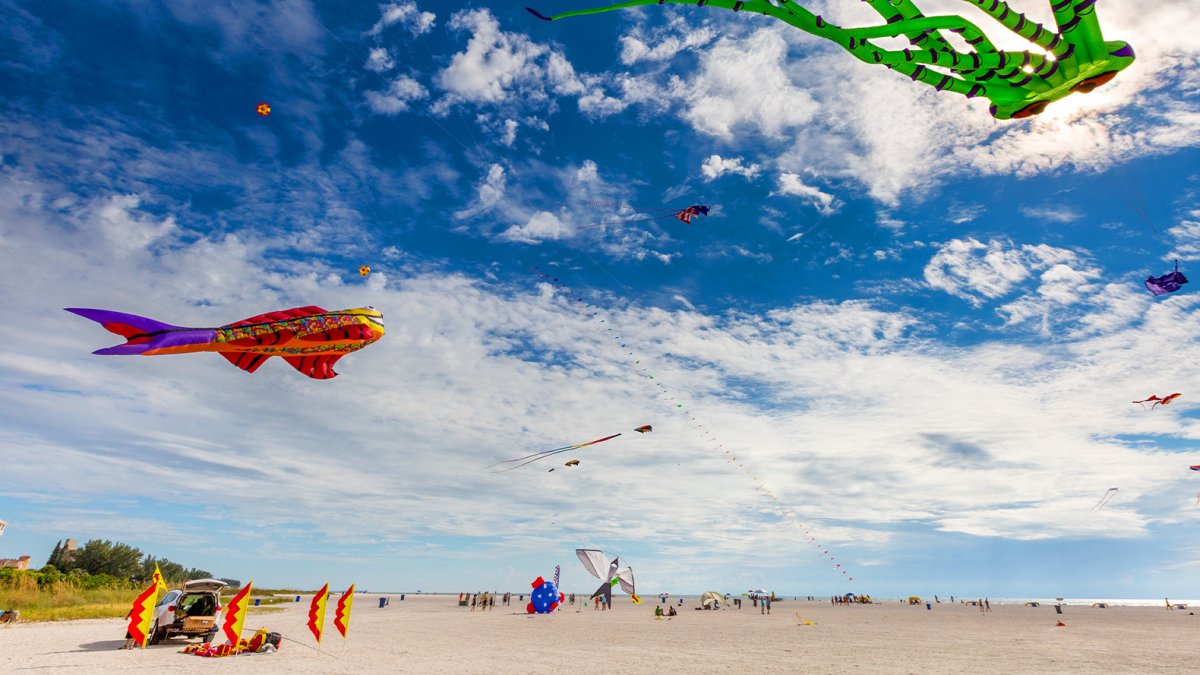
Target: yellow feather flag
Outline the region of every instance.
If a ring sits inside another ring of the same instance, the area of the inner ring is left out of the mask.
[[[229,602],[225,609],[225,617],[223,622],[222,629],[230,644],[236,647],[239,642],[245,619],[249,595],[252,587],[252,579]]]
[[[327,602],[328,596],[329,585],[327,582],[313,597],[308,614],[308,620],[307,625],[314,636],[318,644],[321,642]]]
[[[127,631],[137,644],[145,648],[148,641],[154,612],[155,596],[158,589],[157,584],[152,584],[138,595],[133,604],[129,617],[130,621]]]
[[[347,637],[348,627],[352,605],[355,585],[351,584],[350,588],[337,600],[334,622],[335,627],[341,634],[343,638]]]
[[[162,593],[168,590],[157,562],[155,564],[155,569],[153,575],[153,579],[156,585],[156,593]]]

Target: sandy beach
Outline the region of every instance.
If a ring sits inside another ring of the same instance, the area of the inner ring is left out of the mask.
[[[513,607],[473,612],[457,606],[457,596],[393,596],[390,606],[380,609],[376,595],[357,596],[348,640],[335,633],[330,612],[320,653],[304,625],[308,598],[273,612],[250,612],[246,631],[263,625],[288,637],[278,654],[207,659],[178,653],[188,642],[178,638],[144,650],[119,651],[125,626],[122,620],[95,620],[17,625],[0,631],[0,672],[127,672],[150,669],[168,672],[351,673],[391,672],[588,673],[704,672],[929,673],[994,672],[1015,673],[1180,673],[1200,670],[1195,642],[1200,616],[1153,607],[1066,607],[1059,617],[1053,608],[995,605],[988,615],[971,606],[943,603],[930,609],[896,603],[842,607],[823,602],[785,601],[774,604],[768,617],[747,603],[741,610],[693,611],[697,599],[687,598],[678,617],[655,620],[653,597],[636,606],[621,597],[607,613],[569,606],[552,616],[529,616],[514,596]],[[817,625],[799,625],[796,612]]]

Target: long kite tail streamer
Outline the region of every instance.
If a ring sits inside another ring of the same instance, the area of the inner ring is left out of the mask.
[[[561,453],[590,446],[607,441],[623,435],[619,433],[588,442],[537,453],[520,458],[498,462],[485,468],[489,468],[503,464],[518,462],[523,462],[514,466],[498,470],[498,472],[504,472],[517,469],[539,460]]]
[[[845,581],[853,582],[854,578],[846,567],[830,554],[828,547],[812,534],[812,528],[804,523],[800,517],[773,493],[753,470],[746,467],[745,459],[740,460],[711,429],[705,427],[682,402],[676,399],[665,385],[655,377],[636,352],[636,348],[610,324],[605,330],[631,363],[631,371],[642,381],[655,388],[655,395],[685,415],[690,425],[726,463],[733,465],[754,483],[755,490],[770,500],[769,505],[780,517],[803,533],[805,542],[817,548],[820,554]],[[537,267],[528,268],[541,282],[550,284],[556,292],[563,294],[577,311],[591,310],[587,317],[601,324],[608,323],[607,319],[601,318],[600,307],[589,304],[582,295],[572,289],[560,278],[544,273]]]

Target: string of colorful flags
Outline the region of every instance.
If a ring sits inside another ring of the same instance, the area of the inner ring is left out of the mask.
[[[830,552],[829,548],[813,535],[811,530],[791,508],[785,505],[752,468],[747,468],[744,455],[740,460],[733,450],[728,449],[720,436],[702,423],[699,417],[691,412],[690,405],[686,408],[683,401],[677,400],[668,387],[651,372],[634,346],[601,313],[599,306],[588,303],[581,293],[573,290],[563,279],[543,272],[538,266],[528,268],[540,282],[547,283],[558,293],[566,297],[576,311],[593,310],[587,315],[589,320],[608,325],[605,331],[630,362],[638,379],[654,387],[656,396],[686,416],[689,426],[700,435],[713,450],[719,452],[722,460],[739,470],[754,483],[755,491],[770,499],[768,505],[787,522],[803,533],[805,542],[815,547],[823,558],[848,581],[854,581],[848,570]]]

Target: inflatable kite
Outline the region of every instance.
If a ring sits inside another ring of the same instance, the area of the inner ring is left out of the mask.
[[[329,312],[314,305],[258,315],[232,324],[214,328],[193,328],[171,325],[140,316],[99,309],[69,308],[65,310],[99,323],[107,330],[128,339],[125,344],[98,350],[92,353],[100,355],[156,355],[201,352],[217,352],[235,366],[252,374],[270,357],[279,356],[301,373],[313,379],[330,379],[337,375],[331,367],[343,356],[359,350],[380,339],[385,332],[382,314],[371,307],[358,308]]]
[[[1193,465],[1188,468],[1191,470],[1196,471],[1200,471],[1200,465]]]
[[[1132,403],[1142,404],[1144,409],[1144,403],[1148,402],[1152,402],[1151,409],[1159,405],[1168,405],[1172,401],[1181,396],[1181,393],[1174,393],[1160,399],[1157,395],[1152,395],[1146,399],[1138,401],[1133,401]]]
[[[262,102],[257,105],[256,110],[257,114],[261,116],[267,116],[271,113],[271,108],[269,104]]]
[[[1168,293],[1172,293],[1180,290],[1181,286],[1189,281],[1178,269],[1178,261],[1176,261],[1174,271],[1159,277],[1149,277],[1144,283],[1145,287],[1155,296],[1159,296]]]
[[[630,567],[620,568],[620,557],[614,557],[609,562],[608,557],[603,551],[595,549],[576,549],[577,556],[586,569],[595,577],[602,580],[600,587],[590,596],[591,598],[602,597],[607,605],[611,606],[612,587],[619,585],[624,591],[630,595],[634,604],[640,604],[640,598],[636,595],[634,579],[632,571]]]
[[[567,461],[564,465],[564,466],[571,467],[577,466],[580,464],[580,460],[576,459],[575,459]]]
[[[368,266],[364,265],[358,269],[360,276],[368,276],[372,269]]]
[[[652,432],[652,425],[644,425],[639,427],[634,430],[639,433],[643,433]]]
[[[553,582],[548,582],[539,576],[531,585],[533,589],[531,599],[526,608],[527,613],[548,614],[554,611],[563,600],[564,596],[557,588]]]
[[[649,5],[678,4],[714,7],[768,16],[835,43],[863,62],[883,65],[939,91],[949,91],[968,97],[984,96],[991,101],[990,112],[997,119],[1023,118],[1042,113],[1050,103],[1076,93],[1088,93],[1109,81],[1134,61],[1134,51],[1126,41],[1105,41],[1095,9],[1096,0],[1049,0],[1058,32],[1027,18],[1001,0],[966,0],[1030,46],[1035,51],[1001,51],[982,30],[966,18],[955,15],[925,16],[912,0],[864,0],[886,20],[884,25],[843,29],[789,0],[629,0],[602,7],[576,10],[549,16],[527,7],[534,16],[547,21]],[[877,46],[873,41],[905,37],[914,48],[894,49]],[[946,31],[957,34],[969,48],[962,51],[945,36]]]

